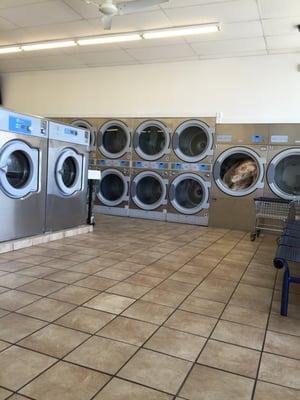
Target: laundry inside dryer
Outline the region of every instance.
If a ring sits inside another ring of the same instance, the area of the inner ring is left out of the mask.
[[[137,197],[141,203],[148,205],[152,205],[158,202],[159,202],[163,195],[163,189],[161,184],[158,180],[151,176],[146,176],[141,179],[137,184],[136,189],[136,193]]]
[[[127,134],[124,129],[120,126],[116,125],[110,125],[105,131],[103,135],[103,146],[107,152],[113,154],[117,154],[123,151],[127,144],[128,139]]]
[[[15,151],[11,153],[7,160],[7,168],[6,177],[10,185],[16,188],[21,188],[26,185],[30,177],[31,172],[30,167],[30,163],[24,152],[20,151]]]
[[[228,156],[223,162],[220,169],[220,176],[222,180],[226,187],[236,191],[244,190],[249,188],[254,185],[257,181],[259,174],[259,167],[257,161],[249,155],[245,153],[235,153]]]
[[[175,198],[177,203],[182,207],[188,209],[193,209],[199,206],[203,201],[204,194],[203,189],[200,183],[193,179],[185,179],[176,185],[175,192]]]
[[[113,202],[118,200],[123,196],[125,188],[124,181],[118,175],[114,174],[108,174],[102,178],[100,186],[100,191],[103,197],[108,200]]]
[[[208,138],[206,132],[199,126],[191,126],[184,129],[181,133],[179,137],[179,148],[183,154],[189,157],[195,157],[200,155],[207,149],[208,143]]]
[[[67,187],[72,187],[75,181],[77,173],[76,163],[72,157],[67,157],[63,164],[61,174],[63,182]]]
[[[300,155],[291,155],[284,158],[279,162],[275,168],[274,180],[276,184],[282,192],[292,195],[299,196],[300,194]]]
[[[164,148],[166,144],[166,137],[165,132],[164,132],[157,126],[148,126],[140,133],[139,138],[139,146],[143,153],[144,153],[148,155],[155,155],[161,152]]]

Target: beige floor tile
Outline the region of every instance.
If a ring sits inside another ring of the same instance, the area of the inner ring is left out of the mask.
[[[254,399],[255,400],[299,400],[300,396],[298,390],[291,389],[264,382],[258,381],[257,384]]]
[[[36,265],[48,262],[53,260],[53,258],[45,256],[39,255],[30,255],[28,256],[23,256],[21,260],[22,262],[34,265]]]
[[[0,266],[0,270],[2,271],[11,272],[17,272],[23,270],[27,268],[30,268],[30,264],[24,263],[20,260],[17,260],[13,261],[9,261],[1,262]]]
[[[195,361],[206,342],[204,338],[187,333],[163,327],[161,327],[147,342],[144,346],[145,348],[163,353],[184,359],[190,361]]]
[[[82,287],[69,285],[69,286],[65,287],[54,293],[50,295],[49,296],[49,297],[54,299],[71,303],[78,305],[80,305],[86,302],[97,295],[99,293],[98,291]]]
[[[19,291],[14,290],[10,290],[0,294],[0,307],[5,310],[14,311],[18,309],[34,302],[40,298],[40,297],[35,295],[26,293]]]
[[[217,322],[217,319],[188,312],[178,310],[166,321],[164,325],[171,328],[205,337],[208,337],[211,333]]]
[[[11,346],[11,344],[3,341],[1,339],[0,342],[0,352],[7,348]]]
[[[183,382],[192,364],[188,361],[180,360],[176,358],[161,354],[148,350],[141,349],[122,369],[119,373],[119,376],[147,386],[173,394],[176,394],[180,386]]]
[[[120,281],[125,279],[129,277],[134,274],[134,272],[123,270],[119,270],[114,267],[112,267],[102,270],[95,274],[97,276],[106,278]]]
[[[230,344],[216,341],[214,340],[209,340],[201,354],[198,360],[198,363],[224,370],[251,378],[255,378],[257,373],[260,357],[260,352],[258,351],[248,349]]]
[[[23,275],[31,277],[41,278],[45,276],[58,271],[56,269],[48,267],[42,265],[38,265],[19,271],[18,273],[19,275]]]
[[[148,288],[144,286],[136,285],[125,282],[121,282],[108,289],[107,288],[107,292],[116,294],[121,295],[135,299],[139,298],[149,291],[149,288]]]
[[[171,292],[156,288],[154,288],[149,292],[145,295],[143,296],[142,300],[159,304],[172,307],[177,307],[183,301],[186,296],[185,294],[182,294]]]
[[[268,317],[268,313],[237,306],[228,305],[225,309],[222,315],[222,319],[234,322],[252,326],[264,329],[266,328]]]
[[[77,282],[76,281],[76,286],[79,286],[88,288],[96,290],[104,290],[109,288],[118,283],[118,281],[94,276],[90,276],[88,277]]]
[[[114,378],[95,398],[94,400],[172,400],[172,396],[159,392],[143,386],[122,380],[118,378]]]
[[[300,336],[300,319],[296,319],[279,315],[271,315],[270,318],[268,329],[282,333],[290,334],[291,335]]]
[[[250,285],[240,284],[236,290],[229,304],[243,307],[261,311],[268,312],[270,307],[272,293],[271,289],[264,288],[252,286]]]
[[[164,279],[160,278],[146,275],[138,273],[134,275],[133,275],[126,279],[126,282],[139,285],[149,287],[147,288],[152,288],[162,282],[162,281]]]
[[[127,261],[123,261],[114,265],[114,267],[120,270],[124,270],[128,271],[137,272],[145,268],[146,267],[142,264],[131,263]]]
[[[150,265],[140,271],[140,273],[147,275],[159,277],[164,278],[166,278],[173,274],[173,271],[164,267],[152,265]]]
[[[300,337],[282,334],[270,331],[268,331],[267,334],[264,349],[264,351],[284,356],[294,358],[300,359]]]
[[[7,390],[3,388],[0,388],[0,400],[4,400],[8,398],[8,397],[12,395],[12,392]],[[11,397],[10,398],[11,400]]]
[[[66,260],[69,260],[78,262],[78,263],[87,261],[92,259],[96,257],[94,256],[84,254],[72,253],[73,254],[66,255],[63,257],[62,258]]]
[[[114,315],[110,314],[100,311],[88,308],[82,307],[78,307],[56,321],[57,324],[74,329],[82,331],[87,333],[94,334],[102,328],[112,320],[114,319]]]
[[[84,343],[67,356],[66,360],[86,367],[98,370],[105,373],[114,374],[121,368],[136,351],[137,347],[131,345],[100,337],[93,337]]]
[[[267,353],[263,353],[261,364],[259,372],[259,379],[265,381],[289,387],[295,389],[300,389],[300,361]]]
[[[60,271],[47,275],[46,279],[58,282],[70,284],[74,283],[86,277],[86,274],[78,273],[79,272],[63,271]]]
[[[20,287],[20,290],[30,293],[42,296],[46,296],[66,286],[65,285],[65,284],[47,280],[41,279],[36,279],[36,280]]]
[[[78,262],[69,260],[61,259],[53,259],[51,260],[41,264],[48,267],[51,267],[62,270],[67,269],[77,264],[77,263]]]
[[[147,302],[140,300],[138,300],[123,313],[123,315],[132,318],[156,324],[162,324],[170,315],[175,309],[168,307],[152,303]]]
[[[77,264],[69,268],[68,267],[68,271],[77,272],[87,274],[93,274],[100,271],[100,270],[105,268],[107,267],[102,267],[97,264],[93,263],[93,259],[92,261],[88,261],[83,263]]]
[[[0,339],[4,340],[8,342],[14,343],[38,330],[47,324],[45,322],[41,321],[25,316],[18,314],[11,313],[0,319]]]
[[[14,346],[13,346],[0,353],[0,364],[1,368],[0,381],[0,385],[8,389],[15,391],[17,390],[50,366],[57,360],[54,358]]]
[[[187,295],[191,293],[196,286],[196,284],[187,283],[173,280],[172,279],[168,279],[158,286],[159,290],[160,289],[168,291]]]
[[[24,307],[18,311],[22,314],[30,316],[51,322],[72,310],[76,306],[71,304],[62,302],[52,299],[43,298],[30,305]]]
[[[27,400],[25,399],[29,400],[27,399],[29,398],[16,394],[14,395],[13,396],[8,399],[10,400]]]
[[[233,344],[243,346],[257,350],[261,350],[263,343],[265,331],[259,328],[252,327],[235,323],[224,321],[220,321],[217,325],[212,335],[212,338]]]
[[[20,391],[25,395],[29,396],[37,400],[90,400],[105,384],[109,380],[109,376],[94,371],[64,362],[59,362]]]
[[[58,358],[62,358],[72,350],[88,338],[90,338],[88,334],[83,333],[67,328],[55,325],[49,325],[28,337],[19,342],[20,345],[29,349],[36,351]]]
[[[0,286],[6,287],[7,288],[14,289],[27,283],[32,282],[35,278],[17,274],[15,273],[9,273],[0,277]]]
[[[152,334],[157,328],[157,326],[149,323],[144,322],[122,317],[117,317],[111,322],[97,333],[98,335],[112,339],[121,341],[138,346],[141,346]]]
[[[234,290],[236,286],[236,283],[228,280],[219,279],[215,278],[209,278],[200,284],[200,286],[193,292],[193,296],[216,301],[219,302],[227,303]]]
[[[231,400],[235,399],[242,400],[251,400],[251,396],[254,384],[254,380],[229,373],[198,365],[195,365],[191,373],[188,377],[179,395],[190,400]]]
[[[189,296],[180,307],[180,309],[191,312],[199,313],[200,314],[217,318],[220,317],[221,314],[225,306],[225,304],[223,303],[191,296]]]
[[[91,308],[116,314],[119,314],[132,304],[132,303],[136,300],[125,297],[107,293],[102,293],[97,296],[85,304],[85,306]]]

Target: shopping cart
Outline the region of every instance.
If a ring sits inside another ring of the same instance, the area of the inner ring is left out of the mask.
[[[262,231],[266,231],[274,233],[281,233],[283,230],[289,217],[290,207],[291,201],[282,199],[276,198],[259,197],[254,199],[256,211],[256,218],[255,227],[254,231],[250,234],[251,241],[255,241],[259,236]]]

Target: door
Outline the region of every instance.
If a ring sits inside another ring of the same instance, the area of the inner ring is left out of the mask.
[[[136,131],[134,137],[134,147],[137,154],[144,160],[153,161],[157,160],[162,157],[169,152],[170,140],[170,130],[162,123],[158,121],[146,121],[139,126]]]
[[[136,205],[140,208],[144,210],[154,210],[165,204],[166,204],[167,185],[167,181],[163,179],[160,175],[155,172],[149,171],[145,171],[135,176],[132,181],[131,186],[131,191],[132,199]]]
[[[119,171],[114,169],[107,169],[109,170],[102,171],[102,175],[97,194],[98,199],[106,206],[113,207],[120,205],[123,201],[128,201],[128,197],[129,185],[128,178]]]
[[[83,160],[84,156],[73,149],[68,148],[63,150],[60,154],[57,159],[55,170],[55,176],[57,185],[61,192],[65,196],[72,196],[74,193],[82,190],[83,180]]]
[[[31,147],[23,141],[18,140],[14,140],[7,143],[0,151],[0,186],[3,192],[10,198],[19,199],[27,196],[33,192],[38,192],[39,188],[39,150]]]
[[[295,148],[282,151],[272,159],[268,167],[267,178],[268,183],[272,191],[278,196],[283,199],[290,200],[300,200],[300,148]]]
[[[97,133],[95,128],[88,122],[84,120],[76,120],[72,122],[72,125],[79,128],[84,129],[90,132],[90,138],[89,149],[90,151],[94,151],[96,149],[97,141]]]
[[[130,130],[127,125],[120,121],[109,121],[100,128],[99,133],[98,142],[98,146],[100,151],[105,157],[115,159],[121,157],[129,151],[131,141]]]
[[[202,177],[192,173],[185,173],[176,177],[171,184],[170,189],[169,195],[171,203],[175,210],[183,214],[190,215],[197,214],[203,210],[208,208],[209,191],[210,183],[205,181]]]
[[[198,120],[190,120],[186,121],[178,127],[174,133],[172,141],[173,149],[178,158],[186,162],[191,162],[195,163],[201,161],[206,157],[213,154],[213,130],[204,123]]]
[[[264,184],[263,184],[265,165],[266,160],[262,158],[252,149],[245,147],[232,147],[222,153],[215,162],[213,171],[215,182],[219,189],[226,194],[236,197],[240,197],[248,195],[254,192],[256,189],[263,188]]]

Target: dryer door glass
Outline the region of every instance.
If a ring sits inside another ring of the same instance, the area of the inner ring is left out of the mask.
[[[158,121],[146,121],[140,125],[137,129],[135,133],[134,140],[134,146],[137,153],[141,158],[146,160],[151,161],[157,160],[166,154],[169,150],[170,140],[169,129],[162,123]]]
[[[204,153],[207,148],[208,144],[208,139],[207,134],[201,127],[197,126],[190,126],[182,131],[179,137],[179,148],[182,153],[186,156],[192,158],[200,156]]]
[[[147,176],[143,178],[137,183],[136,190],[136,195],[140,202],[147,205],[151,205],[155,204],[159,202],[163,195],[163,188],[161,182],[159,181],[154,177],[150,176]]]
[[[31,174],[30,167],[30,162],[27,155],[23,151],[17,150],[10,154],[7,160],[7,168],[6,177],[8,182],[13,188],[18,189],[23,188],[27,184]]]
[[[202,186],[199,182],[193,179],[185,179],[178,184],[175,189],[175,198],[177,203],[182,207],[186,209],[194,209],[198,207],[203,201],[204,194]]]
[[[76,177],[78,173],[76,163],[73,157],[69,156],[70,157],[67,157],[63,163],[61,173],[62,179],[65,186],[69,188],[73,186],[76,179]]]
[[[122,152],[126,147],[128,143],[128,136],[126,132],[121,126],[117,125],[110,125],[105,131],[103,134],[103,138],[102,140],[103,146],[107,153],[116,154],[122,153]]]
[[[284,193],[291,196],[300,196],[300,154],[293,154],[295,155],[290,155],[281,159],[275,168],[274,180],[279,189]]]
[[[101,181],[100,185],[100,189],[102,196],[110,202],[115,202],[122,198],[124,194],[125,189],[125,185],[124,182],[121,178],[121,177],[115,174],[109,174],[104,177]]]

